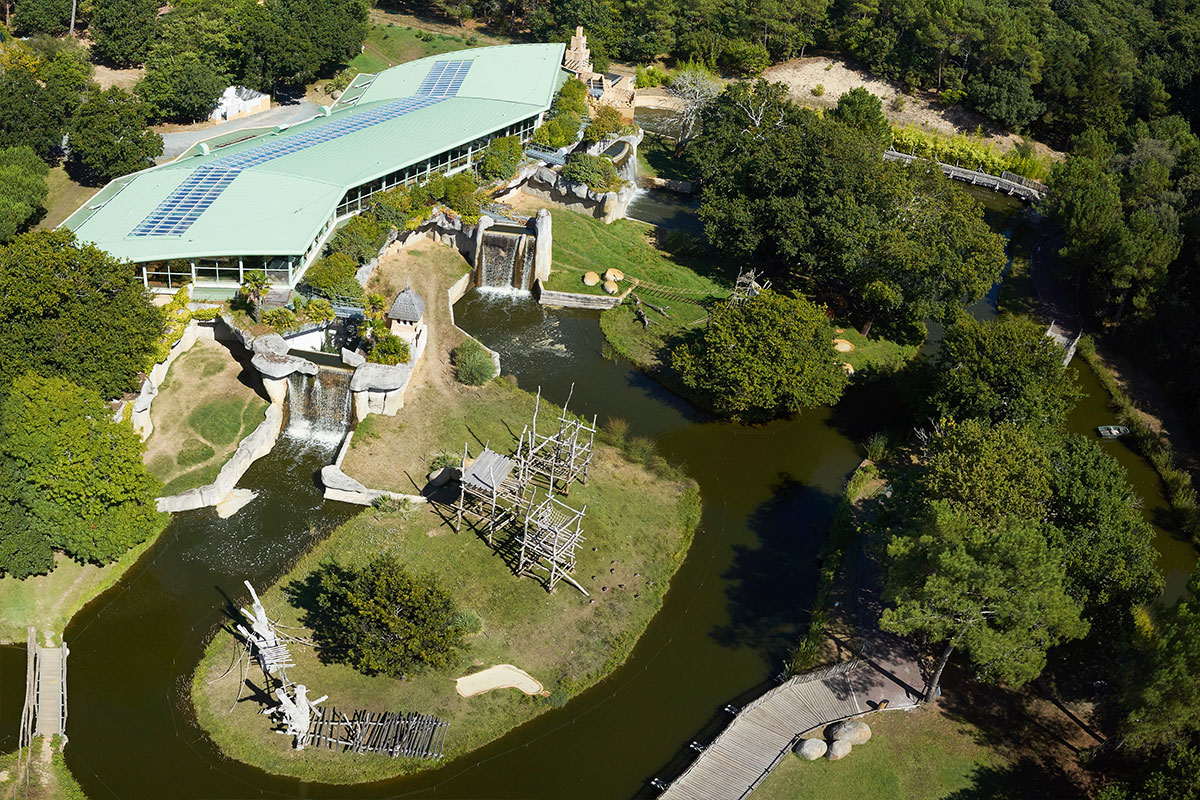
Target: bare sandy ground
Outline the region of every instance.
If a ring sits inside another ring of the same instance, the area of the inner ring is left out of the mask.
[[[903,126],[913,126],[929,132],[947,135],[975,133],[981,126],[985,141],[1005,152],[1021,140],[1021,136],[996,129],[982,116],[965,108],[940,106],[932,94],[922,92],[908,93],[899,85],[855,68],[839,58],[813,57],[785,62],[768,69],[762,76],[770,81],[784,83],[795,100],[812,107],[829,108],[835,106],[840,95],[861,86],[882,99],[884,112],[892,123]],[[1036,143],[1037,151],[1059,157],[1063,155],[1040,143]],[[819,97],[811,91],[819,84],[825,91]]]
[[[114,69],[100,65],[95,65],[93,77],[102,89],[107,89],[115,86],[128,91],[132,90],[145,74],[145,70],[141,68],[125,69]]]
[[[456,690],[462,697],[472,697],[491,690],[502,688],[516,688],[529,695],[535,695],[544,691],[543,685],[523,670],[508,664],[496,665],[456,680]]]

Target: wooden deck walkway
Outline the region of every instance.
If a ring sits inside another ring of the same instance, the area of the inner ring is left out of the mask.
[[[60,735],[65,732],[66,712],[66,692],[65,681],[68,650],[64,643],[63,647],[57,648],[38,646],[36,657],[36,718],[35,735],[49,736]]]
[[[1047,189],[1046,185],[1006,172],[1001,177],[948,164],[937,162],[947,177],[974,185],[983,186],[994,191],[1018,197],[1029,202],[1035,202],[1043,198]],[[890,149],[884,153],[885,160],[902,162],[907,164],[917,160],[924,160],[917,156]]]
[[[768,691],[741,709],[730,724],[702,751],[696,759],[660,796],[661,800],[740,800],[748,796],[782,759],[803,734],[833,722],[860,715],[872,710],[859,700],[850,676],[863,662],[847,662],[794,677]]]

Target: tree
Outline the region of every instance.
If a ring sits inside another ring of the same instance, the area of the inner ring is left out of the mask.
[[[1070,435],[1055,444],[1049,452],[1049,471],[1052,493],[1047,515],[1052,527],[1047,529],[1052,546],[1061,552],[1067,578],[1067,590],[1089,608],[1115,602],[1126,608],[1133,604],[1149,603],[1162,594],[1163,579],[1157,568],[1159,555],[1153,543],[1155,533],[1142,516],[1141,502],[1128,483],[1125,469],[1096,442],[1081,435]]]
[[[193,53],[186,52],[148,63],[146,76],[137,86],[137,94],[150,105],[155,118],[187,122],[206,119],[216,106],[224,89],[228,82],[225,76],[220,75]]]
[[[598,155],[594,155],[584,152],[575,152],[570,155],[561,173],[564,180],[572,183],[583,184],[595,192],[600,193],[619,191],[625,183],[620,177],[611,159]]]
[[[28,36],[39,33],[54,36],[61,36],[67,32],[72,7],[71,0],[19,0],[16,7],[16,18],[13,32],[20,36]]]
[[[0,150],[0,244],[6,243],[43,211],[48,190],[45,177],[48,170],[46,165],[28,145]]]
[[[3,500],[23,518],[25,533],[35,532],[56,548],[83,562],[108,563],[151,536],[166,516],[155,511],[155,497],[162,486],[142,465],[143,444],[129,425],[112,420],[112,412],[97,393],[62,378],[26,373],[13,381],[0,407],[0,465]]]
[[[1023,131],[1040,116],[1046,106],[1034,97],[1033,88],[1028,79],[1015,69],[999,65],[986,73],[977,73],[968,84],[968,96],[976,109],[1013,131]]]
[[[409,363],[410,353],[408,345],[404,340],[392,333],[384,333],[375,340],[366,357],[369,362],[387,365],[395,365]]]
[[[0,147],[6,148],[26,146],[30,147],[44,160],[50,161],[58,158],[62,136],[62,131],[50,106],[45,89],[34,72],[24,69],[0,69],[0,96],[5,99],[0,105]]]
[[[1050,463],[1042,442],[1030,429],[1008,424],[994,425],[974,418],[960,423],[946,422],[943,431],[932,440],[929,456],[920,480],[923,497],[928,500],[944,502],[961,513],[984,522],[1007,516],[1040,523],[1045,518],[1052,494],[1050,480]]]
[[[593,144],[617,135],[623,125],[623,120],[618,109],[608,105],[601,105],[595,112],[591,121],[584,131],[583,138],[584,143]]]
[[[1200,731],[1200,684],[1195,679],[1195,665],[1200,662],[1200,615],[1189,600],[1178,603],[1165,617],[1153,641],[1146,648],[1145,666],[1133,690],[1129,712],[1123,727],[1125,742],[1135,748],[1145,750],[1166,746],[1181,746]]]
[[[139,372],[147,368],[164,324],[162,312],[153,305],[131,263],[118,260],[91,245],[80,244],[68,229],[22,233],[0,252],[0,355],[6,369],[0,371],[0,393],[12,379],[29,371],[60,376],[111,399],[137,388]]]
[[[94,185],[152,166],[155,158],[163,153],[163,141],[160,135],[147,129],[150,108],[134,96],[116,87],[93,93],[84,101],[70,127],[68,167],[76,178],[85,184]]]
[[[1043,334],[1041,327],[1027,320],[1011,318],[990,322],[976,321],[964,313],[946,331],[932,371],[936,375],[930,398],[933,415],[960,420],[981,419],[997,424],[1004,423],[1062,428],[1071,409],[1083,395],[1062,365],[1063,353],[1058,345]]]
[[[834,404],[840,397],[848,378],[835,357],[832,327],[822,308],[800,297],[790,297],[767,290],[745,302],[714,310],[704,331],[671,352],[671,365],[689,387],[701,394],[719,414],[742,420],[768,419],[797,412],[807,407]]]
[[[117,67],[130,67],[139,65],[147,55],[159,6],[158,0],[97,0],[93,9],[89,29],[94,42],[92,52],[97,59]]]
[[[270,284],[265,272],[261,270],[250,270],[243,273],[241,289],[252,309],[252,315],[256,320],[260,312],[261,302]]]
[[[480,162],[479,170],[482,177],[487,181],[501,179],[506,180],[512,177],[524,156],[520,137],[514,136],[495,138],[490,142]]]
[[[394,556],[379,555],[360,568],[352,569],[326,563],[311,576],[316,589],[314,619],[309,622],[324,657],[347,664],[368,675],[383,674],[399,678],[431,668],[445,667],[464,646],[464,629],[452,597],[433,576],[417,576],[409,573]]]
[[[1048,649],[1061,642],[1084,636],[1089,626],[1080,616],[1080,605],[1065,592],[1063,571],[1044,539],[1028,523],[1008,517],[982,524],[942,503],[935,503],[928,516],[917,525],[897,530],[887,545],[889,560],[885,580],[885,596],[894,606],[884,611],[879,624],[885,629],[902,635],[921,634],[944,646],[926,690],[926,700],[935,699],[943,670],[954,650],[965,651],[981,680],[1021,685],[1038,676],[1044,666]]]
[[[892,128],[882,111],[882,104],[879,98],[863,87],[857,87],[839,96],[836,107],[829,112],[832,117],[843,124],[862,132],[867,139],[878,144],[881,149],[885,149],[892,144]]]
[[[711,71],[697,63],[686,63],[673,73],[670,84],[667,88],[668,93],[677,101],[676,113],[666,121],[675,130],[676,146],[676,154],[680,153],[695,137],[699,131],[702,116],[707,106],[721,91],[720,84]]]

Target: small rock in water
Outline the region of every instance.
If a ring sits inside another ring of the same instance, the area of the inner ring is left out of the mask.
[[[592,552],[597,552],[598,548],[594,547],[592,548]]]

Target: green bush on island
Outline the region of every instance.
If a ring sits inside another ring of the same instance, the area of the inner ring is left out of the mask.
[[[767,419],[796,412],[804,408],[836,403],[846,385],[847,376],[835,358],[832,342],[835,334],[823,308],[799,297],[790,297],[767,290],[748,301],[715,309],[706,328],[672,351],[671,364],[688,386],[710,402],[717,413],[743,420]]]
[[[431,668],[446,667],[464,646],[465,627],[452,597],[433,576],[411,575],[394,556],[380,555],[356,570],[326,563],[293,589],[298,596],[309,598],[305,623],[313,629],[320,656],[327,661],[345,663],[368,675],[384,674],[400,678]]]
[[[473,339],[467,338],[451,352],[451,361],[455,368],[456,376],[459,382],[473,386],[482,386],[495,377],[497,373],[496,368],[491,356],[483,346]]]
[[[617,173],[613,162],[606,157],[584,153],[573,153],[562,170],[563,179],[571,182],[584,184],[593,191],[599,193],[619,191],[625,183]]]

